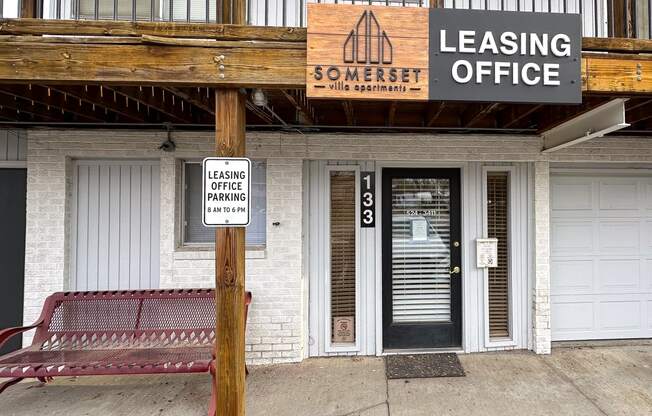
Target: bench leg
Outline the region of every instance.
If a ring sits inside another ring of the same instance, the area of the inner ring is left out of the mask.
[[[23,380],[25,378],[19,377],[8,380],[0,385],[0,394],[9,387]]]

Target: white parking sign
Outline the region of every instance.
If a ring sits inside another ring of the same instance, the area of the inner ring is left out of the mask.
[[[203,160],[203,222],[205,226],[210,227],[224,226],[229,227],[249,225],[251,200],[250,196],[251,180],[251,161],[246,158],[228,158],[210,157]]]

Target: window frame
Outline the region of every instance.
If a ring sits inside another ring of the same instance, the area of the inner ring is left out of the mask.
[[[179,237],[180,237],[178,247],[182,249],[208,250],[215,248],[215,243],[193,242],[186,241],[187,234],[186,205],[186,194],[187,188],[186,179],[186,164],[202,164],[202,159],[191,158],[181,160],[180,202],[179,215],[180,224]],[[245,239],[245,249],[248,251],[263,251],[266,249],[268,236],[267,229],[267,220],[266,222],[265,242],[262,244],[247,244]],[[267,177],[267,159],[256,159],[256,161],[264,161],[265,165],[265,211],[267,216],[268,209],[267,202],[268,204],[267,191],[268,184]]]
[[[324,241],[326,257],[324,291],[324,316],[326,321],[324,324],[325,339],[324,348],[326,353],[359,352],[361,344],[360,329],[361,331],[360,318],[361,314],[360,309],[361,284],[360,279],[361,275],[360,224],[360,172],[361,170],[359,165],[330,165],[325,167],[325,175],[326,189],[328,194],[325,198],[325,212],[324,231],[325,241]],[[331,171],[347,171],[354,172],[355,176],[355,288],[355,343],[334,343],[332,340],[331,321],[332,323],[331,308],[331,245],[330,241],[331,215],[331,200],[330,196],[331,184]]]
[[[486,348],[502,347],[509,347],[516,346],[518,342],[515,322],[516,320],[516,309],[514,303],[517,295],[516,290],[515,277],[518,273],[514,259],[514,253],[516,253],[518,248],[516,244],[515,224],[517,224],[516,213],[516,190],[514,185],[515,181],[516,168],[513,166],[483,166],[482,171],[482,209],[483,221],[482,232],[483,238],[488,238],[488,212],[487,208],[488,196],[487,181],[489,172],[504,172],[508,173],[508,193],[509,201],[508,206],[509,214],[507,219],[508,223],[508,234],[509,238],[508,247],[508,298],[509,312],[508,316],[509,320],[509,337],[501,338],[491,338],[489,328],[489,272],[488,268],[483,268],[483,300],[484,320],[483,318],[485,345]]]

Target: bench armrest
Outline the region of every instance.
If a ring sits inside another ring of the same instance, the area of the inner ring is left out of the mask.
[[[40,318],[40,320],[29,326],[19,327],[13,327],[0,330],[0,349],[4,343],[14,336],[21,333],[34,329],[43,324],[44,320]]]

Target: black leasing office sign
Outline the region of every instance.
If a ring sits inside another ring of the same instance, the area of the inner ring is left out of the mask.
[[[542,13],[504,12],[471,10],[436,9],[431,11],[429,21],[430,40],[429,73],[429,99],[434,100],[449,100],[548,103],[581,103],[581,25],[579,15]]]
[[[313,98],[373,99],[389,100],[442,100],[573,104],[581,102],[581,21],[579,15],[567,14],[465,10],[309,4],[308,20],[307,93]]]

